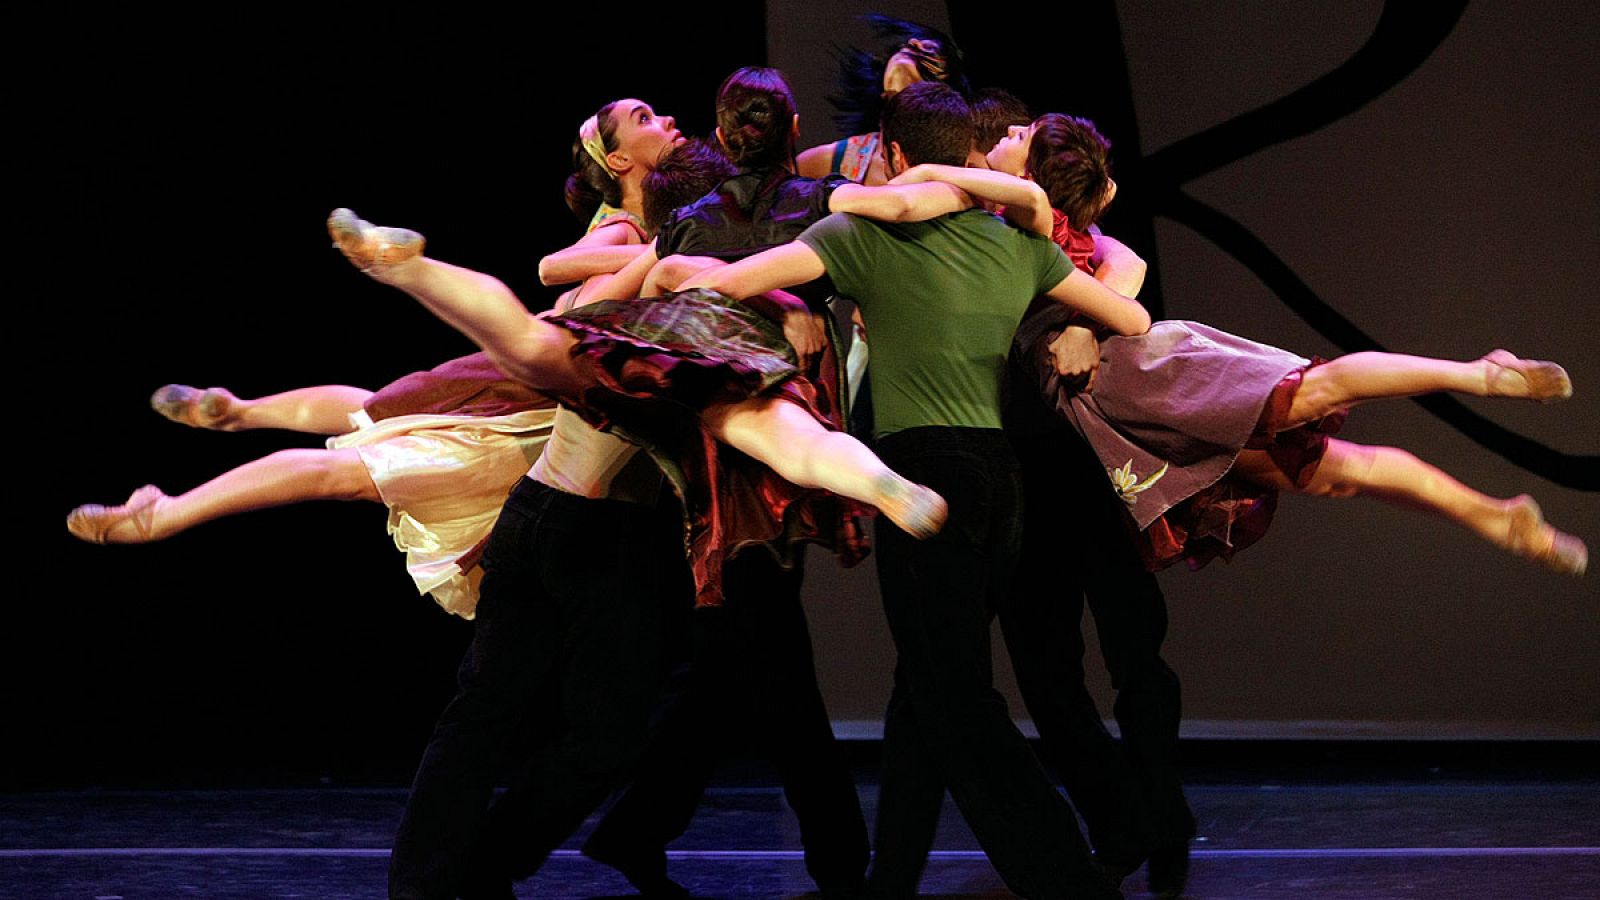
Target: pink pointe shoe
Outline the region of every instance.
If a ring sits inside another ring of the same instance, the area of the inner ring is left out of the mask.
[[[154,540],[154,520],[159,508],[170,497],[153,485],[146,485],[133,492],[124,504],[117,506],[90,504],[77,507],[67,517],[66,524],[69,532],[81,540],[95,544],[118,543],[146,543]]]
[[[1512,552],[1542,564],[1558,573],[1581,577],[1586,572],[1588,551],[1583,541],[1577,537],[1563,532],[1546,523],[1540,508],[1531,496],[1525,494],[1511,499],[1510,520],[1506,547]]]
[[[376,226],[358,217],[349,209],[342,208],[334,210],[328,220],[327,227],[336,247],[363,273],[371,274],[422,255],[426,239],[419,233],[408,229]]]
[[[237,398],[224,388],[198,389],[187,385],[167,384],[155,391],[150,398],[151,408],[163,417],[175,422],[193,427],[214,430],[225,430],[233,414]]]
[[[1547,403],[1571,398],[1573,391],[1569,374],[1557,363],[1539,360],[1524,360],[1503,349],[1496,349],[1482,358],[1486,365],[1486,384],[1489,396],[1505,396],[1532,399]]]
[[[941,530],[948,517],[948,504],[936,491],[894,475],[881,477],[879,485],[883,501],[877,504],[878,508],[890,521],[916,539],[924,540],[933,536]]]

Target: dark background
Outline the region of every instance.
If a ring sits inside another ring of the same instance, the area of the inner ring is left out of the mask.
[[[816,88],[832,75],[828,44],[849,42],[857,5],[830,3],[662,6],[594,20],[592,34],[558,31],[529,11],[478,16],[453,9],[414,19],[371,9],[333,16],[222,12],[58,23],[66,47],[22,100],[35,160],[15,177],[47,199],[13,256],[18,366],[13,476],[24,503],[15,588],[3,616],[4,782],[19,785],[405,779],[444,700],[470,627],[416,596],[374,505],[312,504],[218,522],[156,546],[100,548],[76,543],[59,523],[78,502],[117,502],[145,482],[174,493],[276,448],[318,445],[311,436],[190,431],[149,413],[145,399],[163,382],[226,386],[244,396],[318,383],[381,384],[470,348],[401,293],[370,283],[329,248],[322,221],[334,206],[425,232],[433,256],[499,275],[534,308],[554,297],[535,280],[535,261],[581,232],[559,199],[576,124],[607,100],[639,95],[695,135],[709,131],[714,88],[733,67],[771,60],[795,79],[808,141],[832,137]],[[1473,403],[1482,414],[1565,455],[1595,454],[1598,425],[1592,273],[1600,225],[1596,186],[1595,12],[1474,3],[1397,86],[1348,111],[1330,94],[1327,120],[1177,184],[1256,234],[1315,294],[1391,348],[1469,359],[1499,345],[1568,363],[1580,395],[1561,410]],[[1233,566],[1163,575],[1173,608],[1172,659],[1185,676],[1191,723],[1201,736],[1600,737],[1596,582],[1558,580],[1435,523],[1369,504],[1288,503],[1272,536]],[[1353,349],[1311,325],[1236,257],[1160,210],[1158,151],[1268,104],[1344,64],[1372,34],[1384,4],[1242,5],[1212,12],[1111,3],[1008,9],[920,2],[877,5],[952,27],[982,82],[1011,86],[1038,107],[1093,115],[1114,139],[1124,192],[1109,226],[1153,262],[1160,280],[1148,294],[1173,317],[1191,317],[1309,354]],[[816,556],[807,582],[825,689],[840,724],[870,735],[886,695],[890,652],[868,567],[844,574]],[[1555,522],[1600,540],[1596,496],[1519,465],[1410,403],[1360,411],[1348,433],[1357,440],[1403,444],[1499,496],[1534,490]]]

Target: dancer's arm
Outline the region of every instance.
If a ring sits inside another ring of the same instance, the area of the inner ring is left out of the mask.
[[[709,267],[725,265],[725,262],[714,257],[674,254],[663,259],[652,268],[645,279],[643,290],[645,296],[654,296],[664,292],[678,291],[687,279]]]
[[[1134,297],[1141,288],[1147,267],[1143,259],[1124,244],[1100,233],[1097,228],[1091,228],[1095,238],[1095,251],[1090,261],[1094,268],[1094,278],[1123,296]],[[1091,389],[1100,359],[1098,340],[1092,328],[1081,325],[1070,325],[1048,346],[1056,372],[1064,378],[1074,380],[1079,391]]]
[[[629,222],[616,221],[608,225],[604,225],[585,235],[569,247],[544,257],[539,263],[539,276],[542,284],[548,286],[579,281],[596,274],[615,272],[627,264],[639,251],[641,244],[639,231]]]
[[[1091,228],[1095,241],[1095,252],[1090,261],[1094,268],[1094,277],[1103,284],[1125,297],[1136,297],[1142,287],[1147,270],[1147,264],[1139,255],[1116,239],[1102,234],[1095,228]]]
[[[541,283],[548,286],[578,282],[594,276],[616,273],[648,249],[645,244],[625,244],[594,246],[576,244],[546,256],[539,263],[539,275]]]
[[[1137,302],[1114,291],[1086,273],[1074,268],[1064,279],[1046,293],[1051,298],[1123,335],[1140,335],[1149,329],[1151,322],[1148,312]]]
[[[624,300],[639,297],[651,270],[659,261],[656,251],[656,243],[652,241],[629,263],[614,274],[593,276],[580,290],[576,301],[579,305],[606,300]]]
[[[911,168],[891,181],[890,185],[910,185],[930,182],[947,184],[960,188],[973,198],[1005,207],[1005,217],[1019,228],[1047,236],[1051,233],[1053,223],[1048,197],[1038,185],[1031,181],[993,170],[933,164],[923,164]]]
[[[759,253],[728,265],[704,270],[683,283],[680,289],[709,288],[737,300],[821,278],[826,272],[822,259],[809,247],[798,240]]]
[[[941,182],[909,183],[895,185],[867,186],[856,184],[839,185],[829,197],[829,212],[850,213],[881,221],[896,222],[923,221],[970,208],[975,204],[968,194],[955,185]]]

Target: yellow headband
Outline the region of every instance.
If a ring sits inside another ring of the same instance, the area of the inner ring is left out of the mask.
[[[600,134],[597,116],[591,116],[580,126],[579,133],[580,141],[586,153],[614,180],[618,177],[607,162],[603,139]]]

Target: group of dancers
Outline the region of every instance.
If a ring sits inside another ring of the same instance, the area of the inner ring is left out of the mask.
[[[1052,113],[1033,119],[1003,92],[971,92],[955,44],[931,29],[879,20],[896,42],[872,68],[882,101],[859,136],[797,154],[794,97],[776,69],[740,68],[718,88],[714,135],[686,141],[671,119],[632,97],[606,104],[579,127],[566,197],[588,232],[539,264],[545,283],[575,283],[551,312],[532,313],[497,279],[425,256],[423,236],[335,210],[328,223],[335,244],[364,274],[407,293],[482,348],[376,390],[326,384],[259,398],[169,384],[151,398],[157,412],[189,426],[226,430],[280,428],[330,436],[327,449],[273,453],[174,497],[146,485],[119,506],[79,506],[67,520],[73,535],[99,544],[157,541],[221,516],[310,499],[382,501],[417,588],[475,624],[457,688],[422,756],[390,862],[391,897],[505,897],[609,797],[622,791],[583,848],[652,897],[688,896],[669,876],[664,847],[685,830],[732,727],[755,733],[777,764],[799,825],[808,871],[825,897],[914,897],[947,790],[1008,887],[1023,897],[1118,897],[1120,881],[1148,861],[1152,890],[1181,894],[1195,825],[1176,770],[1179,682],[1160,657],[1167,612],[1152,570],[1233,555],[1263,535],[1280,491],[1335,497],[1365,494],[1449,518],[1498,546],[1563,573],[1583,574],[1587,548],[1545,522],[1532,497],[1489,498],[1406,452],[1331,438],[1353,405],[1437,391],[1555,401],[1572,393],[1561,367],[1498,350],[1468,363],[1372,352],[1314,361],[1192,322],[1154,322],[1136,301],[1145,263],[1095,225],[1115,194],[1107,141],[1089,121]],[[804,543],[819,543],[852,564],[868,552],[862,519],[881,512],[872,550],[897,655],[873,842],[823,707],[800,599]],[[870,351],[871,445],[849,434],[853,390],[830,297],[854,300]],[[1072,801],[1061,797],[992,685],[989,632],[997,617],[1045,757]],[[1116,690],[1121,740],[1112,740],[1083,684],[1080,612],[1092,609]]]

